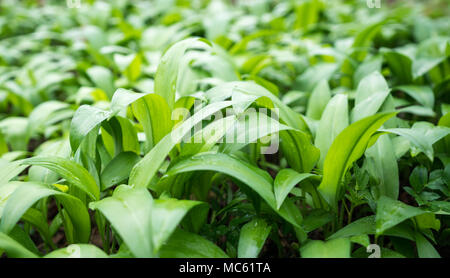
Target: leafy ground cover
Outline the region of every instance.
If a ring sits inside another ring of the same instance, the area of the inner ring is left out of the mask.
[[[0,2],[0,253],[4,257],[126,257],[369,257],[450,257],[450,15],[447,1],[380,1],[381,9],[372,1],[283,1],[269,0],[247,1],[168,0],[154,1],[65,1],[5,1]]]

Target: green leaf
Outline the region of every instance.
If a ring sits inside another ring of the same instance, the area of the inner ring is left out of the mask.
[[[61,139],[56,139],[47,141],[40,145],[38,149],[35,152],[35,156],[56,156],[66,158],[70,157],[71,151],[70,146],[68,138],[63,138]],[[59,177],[56,173],[50,170],[43,167],[37,166],[31,166],[28,170],[28,174],[30,181],[36,181],[45,183],[49,184],[58,182]]]
[[[9,258],[37,258],[38,256],[27,249],[20,244],[16,241],[4,233],[0,231],[0,250],[1,250],[5,251]]]
[[[167,134],[171,131],[172,127],[171,111],[165,100],[161,96],[154,94],[148,94],[143,97],[138,99],[134,102],[132,104],[133,113],[138,120],[142,124],[146,137],[146,146],[147,152],[151,149]]]
[[[435,214],[433,213],[425,213],[427,214],[423,214],[415,216],[415,220],[418,228],[422,230],[429,229],[434,229],[435,231],[439,231],[441,226],[441,223],[439,219],[437,219]]]
[[[65,108],[69,107],[69,105],[63,102],[57,101],[48,101],[39,105],[33,109],[29,116],[28,129],[30,135],[34,135],[37,132],[44,132],[45,127],[47,122],[53,114],[54,112],[59,111]]]
[[[32,240],[29,233],[23,229],[18,225],[15,225],[15,226],[8,235],[10,237],[14,240],[27,249],[40,257],[40,253],[35,244]]]
[[[294,170],[290,169],[282,169],[277,175],[274,182],[274,189],[277,206],[277,209],[279,209],[283,203],[285,199],[291,190],[299,183],[305,179],[314,175],[307,173],[299,173]]]
[[[110,99],[112,98],[115,88],[114,83],[114,79],[113,75],[110,70],[104,67],[100,66],[94,66],[90,68],[86,70],[86,72],[89,77],[94,83],[96,86],[106,92],[106,93]]]
[[[198,235],[194,234],[178,229],[172,235],[169,239],[167,243],[161,247],[159,254],[161,258],[229,258],[218,246]]]
[[[334,96],[328,103],[325,109],[319,122],[317,130],[314,144],[320,151],[320,158],[318,163],[318,167],[322,169],[324,162],[325,158],[332,143],[338,135],[343,130],[347,127],[349,123],[348,114],[348,103],[346,95],[339,94]]]
[[[382,75],[378,72],[374,72],[362,79],[358,86],[355,98],[355,107],[353,108],[351,117],[353,122],[355,122],[366,117],[375,114],[379,110],[386,98],[389,94],[389,88],[387,83]]]
[[[270,232],[271,228],[266,222],[262,219],[257,218],[246,224],[241,228],[238,246],[238,258],[257,258]]]
[[[415,233],[417,249],[419,258],[442,258],[433,246],[421,233],[417,232]]]
[[[90,202],[89,207],[94,210],[99,210],[109,221],[128,247],[135,257],[154,257],[154,251],[152,227],[152,210],[153,198],[146,188],[136,188],[126,185],[119,185],[114,191],[113,195],[96,202]]]
[[[2,217],[4,208],[8,199],[15,190],[19,187],[20,183],[16,182],[8,182],[6,183],[1,185],[0,188],[0,220]]]
[[[119,69],[127,78],[130,82],[133,82],[137,80],[141,73],[141,70],[142,58],[141,54],[132,54],[128,55],[115,54],[114,59]]]
[[[267,173],[260,169],[245,162],[239,160],[229,155],[218,153],[204,153],[192,157],[179,162],[169,169],[165,176],[169,176],[190,171],[208,170],[222,172],[238,179],[244,182],[262,197],[270,206],[275,207],[275,198],[272,190],[272,178]]]
[[[427,212],[419,208],[407,205],[402,202],[383,196],[377,201],[376,226],[376,234],[379,235],[388,229],[395,226],[400,223],[408,219],[418,215],[426,213]]]
[[[424,106],[433,109],[434,105],[434,95],[433,91],[430,87],[426,86],[425,86],[403,85],[405,86],[399,86],[394,88],[395,90],[399,90],[404,92],[414,99],[419,103]]]
[[[255,83],[251,82],[235,81],[237,82],[227,82],[219,85],[209,90],[205,94],[205,96],[209,101],[211,103],[225,100],[237,93],[258,97],[258,100],[263,99],[268,99],[272,102],[274,107],[279,109],[279,114],[280,122],[298,130],[306,131],[307,129],[306,123],[302,117],[269,91],[263,87]]]
[[[169,153],[176,144],[181,141],[184,136],[197,124],[206,118],[220,110],[233,104],[233,101],[223,101],[225,102],[214,103],[205,107],[193,115],[158,142],[158,144],[148,153],[144,157],[141,161],[134,166],[130,174],[130,178],[129,182],[131,185],[135,185],[139,187],[147,187],[150,183],[157,171],[164,161]]]
[[[70,128],[70,143],[73,153],[77,150],[83,140],[88,134],[92,130],[105,120],[110,116],[110,112],[103,110],[87,105],[83,105],[77,109],[72,120]]]
[[[433,162],[434,157],[433,144],[446,136],[450,133],[450,128],[442,126],[434,126],[433,124],[426,122],[417,122],[410,128],[397,128],[385,129],[381,131],[393,133],[404,137],[409,140],[412,145],[411,153],[413,157],[422,152]]]
[[[0,131],[4,136],[6,141],[10,146],[12,150],[17,151],[21,150],[26,151],[29,139],[28,128],[28,119],[24,117],[8,117],[0,121]]]
[[[405,55],[398,51],[385,48],[382,48],[381,51],[383,53],[383,57],[395,77],[397,84],[407,84],[411,83],[413,79],[412,72],[412,62],[411,57]]]
[[[101,179],[102,191],[103,191],[113,186],[125,181],[129,176],[130,172],[133,167],[141,158],[133,152],[122,152],[115,157],[107,164],[105,168],[102,172],[100,177]]]
[[[1,131],[0,132],[0,157],[4,154],[8,152],[9,150],[8,151],[8,146],[6,142],[5,137]]]
[[[310,232],[315,230],[332,221],[335,217],[335,216],[332,212],[324,210],[325,209],[314,209],[306,216],[305,217],[302,224],[305,231],[309,233]]]
[[[327,241],[313,240],[308,242],[308,243],[301,247],[300,252],[302,258],[350,258],[351,244],[350,239],[346,238],[338,238]]]
[[[275,197],[273,191],[272,185],[273,181],[268,173],[256,167],[225,154],[217,153],[204,153],[192,157],[179,162],[169,169],[169,170],[166,174],[167,177],[186,172],[205,170],[221,172],[233,177],[245,183],[267,202],[268,205],[276,212],[294,226],[301,227],[300,225],[301,219],[296,219],[289,210],[291,209],[288,203],[286,202],[277,210]]]
[[[413,187],[416,192],[420,193],[424,187],[425,187],[428,182],[428,172],[425,166],[420,165],[416,167],[415,167],[409,177],[409,181],[411,186]]]
[[[310,172],[316,164],[318,160],[320,155],[320,151],[311,143],[311,137],[308,133],[298,130],[281,130],[279,134],[281,141],[281,148],[290,166],[297,171],[302,172]]]
[[[190,210],[196,206],[203,204],[205,204],[201,202],[188,200],[166,199],[159,199],[154,201],[152,211],[153,240],[155,253],[156,251],[157,253],[159,249],[170,237],[178,225],[188,212]]]
[[[31,206],[41,199],[50,196],[54,196],[62,205],[70,218],[70,222],[73,226],[73,231],[65,231],[68,232],[73,232],[74,242],[87,242],[90,237],[90,220],[89,215],[83,203],[78,199],[68,194],[51,189],[46,185],[33,182],[21,182],[16,190],[11,194],[6,203],[3,212],[0,225],[0,232],[9,233],[20,219]],[[67,230],[70,227],[66,227]]]
[[[147,95],[143,93],[138,93],[130,90],[122,89],[124,88],[120,88],[115,91],[115,92],[112,98],[110,106],[111,113],[109,117],[109,118],[120,113],[124,116],[126,115],[126,108],[131,104],[137,100]]]
[[[322,80],[315,88],[312,93],[308,101],[307,111],[306,116],[313,119],[319,120],[327,104],[331,98],[331,95],[329,86],[327,81],[326,80]]]
[[[329,240],[339,238],[349,237],[362,235],[369,234],[375,234],[376,230],[375,229],[375,217],[376,216],[372,215],[371,216],[367,216],[359,219],[353,222],[339,230],[327,238],[327,240]]]
[[[21,166],[21,161],[16,161],[10,162],[3,160],[5,159],[0,159],[0,186],[7,183],[21,173],[28,166],[22,165]]]
[[[341,181],[349,167],[353,164],[352,163],[362,156],[367,147],[372,136],[383,123],[396,114],[397,113],[380,113],[375,115],[365,118],[354,123],[349,126],[342,131],[333,142],[326,156],[324,164],[324,173],[322,181],[318,189],[327,201],[332,207],[336,206],[341,187]]]
[[[89,244],[72,244],[68,246],[54,251],[53,251],[48,254],[43,257],[45,258],[108,258],[108,255],[96,246]]]
[[[353,76],[353,84],[355,84],[355,86],[359,85],[360,81],[371,73],[375,71],[381,71],[382,61],[383,61],[382,57],[376,56],[372,58],[363,62],[356,70]]]
[[[170,109],[174,109],[175,97],[175,93],[177,90],[177,82],[180,77],[180,73],[184,69],[180,67],[180,61],[189,48],[203,47],[208,46],[205,39],[195,38],[189,38],[172,45],[164,54],[157,69],[155,77],[155,93],[163,97],[166,101]]]
[[[380,136],[375,144],[371,147],[367,149],[365,154],[370,172],[373,176],[377,178],[379,195],[387,196],[393,199],[397,199],[399,194],[399,177],[397,160],[392,142],[388,134],[385,134]]]
[[[139,144],[137,132],[135,128],[133,123],[127,118],[116,116],[115,119],[119,122],[120,128],[121,138],[122,146],[122,150],[126,152],[129,151],[133,152],[137,154],[140,154],[140,146]]]
[[[87,170],[77,163],[68,159],[54,156],[52,157],[38,157],[40,156],[26,159],[21,162],[24,165],[35,165],[44,167],[55,172],[62,177],[67,180],[67,182],[76,187],[82,190],[87,194],[94,200],[98,200],[100,197],[100,190],[94,179],[91,175]]]

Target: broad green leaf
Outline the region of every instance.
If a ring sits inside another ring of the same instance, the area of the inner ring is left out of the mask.
[[[141,69],[142,59],[141,54],[133,54],[127,55],[115,54],[114,57],[115,62],[120,70],[127,78],[130,82],[133,82],[137,80],[141,73]]]
[[[421,165],[414,168],[409,177],[409,180],[410,184],[416,192],[421,192],[428,182],[428,171],[426,167]]]
[[[352,55],[355,59],[360,61],[363,60],[367,53],[368,48],[373,42],[374,37],[379,33],[382,27],[386,23],[386,19],[382,19],[374,23],[367,25],[360,31],[358,33],[354,39],[352,46],[355,50]]]
[[[52,241],[47,219],[41,211],[37,209],[33,208],[29,208],[22,217],[23,221],[27,222],[36,228],[36,229],[47,243],[51,245],[52,245]]]
[[[180,142],[185,135],[197,124],[207,117],[208,117],[216,112],[233,104],[233,101],[223,101],[225,102],[214,103],[205,107],[196,113],[160,140],[150,152],[146,154],[142,160],[134,166],[130,174],[130,178],[129,182],[131,185],[135,185],[139,187],[147,187],[150,183],[157,171],[164,161],[169,153],[176,144]]]
[[[35,152],[35,156],[56,156],[66,158],[70,157],[71,151],[70,144],[68,138],[58,139],[50,140],[43,143],[39,147]],[[47,183],[56,183],[59,177],[58,174],[46,168],[38,166],[31,166],[28,170],[28,175],[31,181],[35,181]]]
[[[274,153],[278,151],[278,143],[277,139],[278,133],[283,130],[291,130],[291,128],[278,122],[274,117],[270,117],[262,112],[257,112],[254,110],[250,109],[245,112],[237,116],[233,126],[229,127],[223,127],[227,130],[224,136],[224,142],[222,145],[221,151],[225,153],[234,153],[251,143],[256,143],[258,139],[266,143],[271,145],[267,147],[261,147],[261,152],[268,154]],[[270,140],[266,140],[265,136],[270,136],[272,133],[275,138],[270,137]]]
[[[51,189],[46,185],[33,182],[21,182],[17,188],[9,197],[5,205],[0,225],[0,232],[8,233],[12,230],[14,226],[31,206],[41,199],[50,196],[54,196],[63,206],[67,214],[70,218],[70,222],[73,226],[73,230],[74,242],[87,242],[90,236],[91,228],[89,215],[83,203],[78,199],[68,194]]]
[[[425,213],[427,214],[423,214],[415,216],[415,221],[416,223],[418,228],[422,230],[429,229],[434,229],[435,231],[439,231],[441,226],[441,223],[439,219],[437,219],[435,214],[433,213]]]
[[[6,204],[8,199],[15,190],[19,187],[20,183],[16,182],[6,182],[6,183],[1,185],[0,188],[0,220],[2,217],[4,208]]]
[[[433,246],[421,233],[417,232],[415,233],[417,249],[419,258],[442,258]]]
[[[408,219],[418,215],[426,213],[427,212],[419,208],[407,205],[402,202],[392,199],[388,197],[382,196],[377,202],[376,225],[376,234],[379,235],[388,229],[395,226],[400,223]]]
[[[375,229],[375,217],[376,216],[372,215],[371,216],[367,216],[354,221],[348,225],[339,230],[327,238],[329,240],[339,238],[357,236],[367,234],[375,234],[376,230]]]
[[[315,230],[332,221],[335,217],[333,213],[325,210],[323,209],[314,209],[306,216],[305,217],[302,224],[303,227],[306,232],[310,232]]]
[[[333,74],[337,70],[337,65],[333,63],[319,63],[309,68],[295,80],[295,89],[300,91],[311,92],[318,85],[321,80],[328,80]]]
[[[338,238],[326,241],[314,240],[309,242],[300,248],[300,253],[302,258],[350,258],[351,244],[350,239],[346,238]]]
[[[355,98],[355,107],[353,108],[351,117],[353,122],[355,122],[366,117],[375,114],[379,110],[389,93],[389,88],[387,83],[382,75],[378,72],[374,72],[361,80],[358,86]]]
[[[393,199],[397,199],[399,194],[399,177],[397,160],[392,142],[388,134],[385,134],[380,136],[375,144],[371,147],[367,149],[365,155],[369,166],[369,170],[373,176],[377,178],[379,195],[387,196]]]
[[[129,174],[134,165],[141,159],[133,152],[122,152],[112,159],[106,166],[103,170],[100,177],[101,179],[102,190],[105,190],[113,186],[125,181],[129,176]]]
[[[282,217],[287,220],[291,224],[300,228],[301,219],[295,218],[289,210],[291,209],[287,201],[282,205],[278,211],[272,185],[273,181],[268,173],[256,167],[225,154],[217,153],[206,153],[197,155],[179,162],[169,169],[165,176],[172,176],[181,173],[193,171],[207,170],[221,172],[240,180],[246,184],[265,200],[270,207]]]
[[[333,142],[326,156],[324,164],[324,171],[323,178],[318,190],[332,207],[335,207],[337,203],[341,188],[341,181],[349,167],[353,164],[352,163],[362,156],[367,147],[372,136],[383,123],[396,114],[394,113],[380,113],[360,120],[352,124],[343,130],[336,138]]]
[[[115,115],[121,113],[122,117],[126,115],[126,108],[131,104],[137,100],[145,96],[147,94],[142,93],[138,93],[130,90],[122,89],[124,88],[120,88],[115,91],[115,92],[112,98],[110,106],[111,113],[109,117],[110,118]]]
[[[431,88],[427,86],[426,86],[425,86],[403,85],[405,86],[399,86],[394,88],[395,90],[399,90],[404,92],[406,93],[415,100],[422,105],[429,108],[433,109],[434,105],[434,94]]]
[[[359,84],[362,79],[370,74],[375,71],[381,71],[382,62],[383,58],[377,56],[373,58],[363,62],[356,70],[353,76],[353,83],[355,86],[359,85]]]
[[[54,251],[53,251],[43,257],[46,258],[108,258],[108,255],[102,251],[102,250],[95,246],[90,244],[72,244],[68,246]]]
[[[227,131],[231,128],[233,128],[238,118],[234,115],[223,118],[219,118],[200,130],[191,137],[189,143],[185,142],[180,155],[183,156],[193,155],[200,152],[206,152],[210,150],[225,136]],[[226,148],[232,149],[232,146],[226,143],[222,143],[224,153]],[[242,146],[240,145],[236,147],[237,149]]]
[[[148,94],[143,97],[138,99],[134,102],[132,104],[133,113],[138,120],[142,124],[146,137],[147,152],[151,149],[167,134],[171,131],[172,127],[171,111],[165,100],[161,96],[154,94]]]
[[[21,161],[12,161],[14,162],[5,161],[4,159],[0,159],[0,187],[4,184],[8,183],[11,180],[21,173],[28,166],[22,165],[21,166]]]
[[[127,118],[122,117],[120,116],[116,116],[115,118],[119,123],[120,127],[121,139],[122,147],[121,149],[126,152],[133,152],[137,154],[140,154],[140,147],[138,139],[138,137],[136,129],[131,121]]]
[[[5,251],[9,258],[37,258],[38,256],[27,249],[20,244],[16,241],[4,233],[0,231],[0,250],[1,250]]]
[[[152,227],[152,214],[153,198],[146,188],[136,188],[126,185],[119,185],[114,191],[113,195],[96,202],[89,203],[89,207],[94,210],[99,210],[109,221],[128,247],[135,257],[154,257],[154,249]]]
[[[239,179],[244,182],[261,196],[271,207],[275,207],[275,199],[272,186],[272,178],[267,173],[260,169],[245,162],[239,160],[229,155],[218,153],[206,153],[197,155],[179,162],[169,169],[165,176],[169,176],[190,171],[208,170],[222,172]]]
[[[248,95],[252,96],[256,96],[263,100],[265,96],[272,102],[274,107],[279,109],[279,114],[280,122],[285,124],[296,129],[303,130],[307,130],[306,124],[301,116],[286,105],[279,99],[269,91],[263,87],[257,84],[252,82],[247,82],[237,81],[235,82],[227,82],[213,88],[209,90],[205,93],[205,97],[211,102],[223,101],[231,97],[237,92]]]
[[[322,115],[317,128],[315,140],[314,144],[320,151],[320,158],[318,163],[318,167],[322,169],[324,164],[325,158],[332,143],[339,133],[347,127],[349,123],[348,114],[348,105],[347,96],[341,94],[333,97],[328,103]]]
[[[180,78],[179,73],[183,70],[180,66],[180,61],[185,54],[188,49],[191,48],[200,47],[201,48],[207,46],[206,40],[198,38],[191,38],[179,42],[173,45],[166,51],[161,59],[160,63],[157,70],[155,78],[155,93],[163,97],[166,101],[170,109],[172,110],[174,106],[175,100],[175,93],[177,90],[177,84],[178,78]]]
[[[295,11],[296,17],[295,24],[295,28],[304,29],[306,29],[312,25],[316,24],[318,22],[320,13],[322,8],[322,2],[317,0],[309,0],[300,3],[296,6]]]
[[[94,83],[96,86],[106,92],[106,93],[110,99],[112,98],[115,88],[114,83],[114,79],[113,75],[110,70],[104,67],[100,66],[94,66],[90,68],[86,70],[86,72],[89,77]]]
[[[88,134],[92,130],[105,120],[110,116],[110,112],[97,108],[87,105],[83,105],[77,109],[72,120],[70,128],[70,143],[73,153],[77,150],[83,140]]]
[[[283,203],[285,199],[291,190],[299,183],[305,179],[314,175],[307,173],[299,173],[294,170],[290,169],[282,169],[277,175],[274,182],[274,189],[277,206],[277,209],[279,209]]]
[[[31,238],[29,233],[23,229],[18,225],[14,225],[16,226],[9,232],[8,236],[27,249],[35,254],[39,256],[41,255],[35,244]]]
[[[194,234],[178,229],[172,235],[169,239],[166,244],[163,245],[160,250],[159,255],[162,258],[229,258],[218,246],[198,235]]]
[[[270,232],[271,228],[263,219],[258,219],[253,220],[246,224],[241,228],[238,246],[238,258],[256,258],[260,252]]]
[[[165,244],[177,227],[181,221],[190,210],[194,207],[203,204],[202,202],[188,200],[166,199],[159,199],[154,201],[152,211],[153,242],[155,252],[158,252],[159,248]]]
[[[0,131],[4,136],[5,141],[7,142],[13,151],[24,151],[27,149],[27,145],[29,140],[28,127],[28,118],[22,117],[7,117],[6,119],[0,120]]]
[[[428,72],[439,64],[447,58],[444,57],[419,57],[413,61],[412,67],[413,77],[416,78],[421,76]]]
[[[412,66],[412,60],[409,56],[404,54],[399,51],[383,48],[381,50],[384,59],[387,63],[395,78],[397,84],[407,84],[411,83],[413,79]]]
[[[417,122],[410,128],[394,128],[382,130],[383,131],[393,133],[402,136],[406,138],[410,141],[411,145],[411,152],[412,156],[415,156],[422,152],[433,162],[434,157],[433,144],[442,138],[450,134],[450,128],[442,126],[434,126],[433,124],[426,122]]]
[[[299,172],[310,172],[316,164],[319,158],[320,154],[319,149],[314,146],[311,141],[311,137],[308,133],[298,130],[282,130],[279,134],[281,141],[280,145],[283,153],[286,157],[289,164],[292,168]]]
[[[23,160],[20,164],[27,165],[35,165],[44,167],[55,172],[62,177],[67,180],[68,183],[82,190],[87,194],[94,200],[98,200],[100,197],[100,189],[91,175],[86,169],[77,163],[71,160],[64,158],[54,156],[52,157],[41,157],[37,156]]]
[[[311,118],[313,119],[320,120],[321,116],[331,97],[330,89],[327,81],[326,80],[322,80],[315,88],[312,93],[308,101],[307,111],[306,116]]]
[[[61,110],[68,107],[69,105],[63,102],[57,101],[47,101],[34,108],[32,112],[30,113],[29,118],[28,126],[29,134],[33,135],[37,132],[44,132],[45,127],[47,122],[54,112]]]

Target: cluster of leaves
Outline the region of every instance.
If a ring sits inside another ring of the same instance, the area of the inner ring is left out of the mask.
[[[69,8],[63,1],[5,1],[0,7],[0,253],[8,257],[367,257],[366,248],[373,242],[381,246],[381,257],[436,257],[449,254],[450,232],[450,24],[447,1],[427,1],[426,6],[418,1],[382,1],[382,9],[368,8],[366,1],[280,0],[238,1],[178,0],[140,1],[132,0],[98,1],[81,0],[81,6]],[[278,112],[278,130],[267,133],[267,122],[261,121],[250,127],[246,115],[261,110],[249,108],[263,108]],[[279,151],[274,154],[262,154],[268,136],[279,138]],[[224,136],[246,136],[248,143],[222,142]],[[198,124],[202,127],[201,140],[185,140],[199,135],[193,132]],[[236,113],[210,120],[230,107]],[[179,108],[191,115],[176,115]]]

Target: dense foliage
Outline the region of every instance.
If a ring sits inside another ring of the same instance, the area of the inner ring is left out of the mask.
[[[447,1],[381,1],[381,9],[368,4],[377,1],[273,0],[244,1],[172,0],[146,1],[126,0],[104,1],[85,0],[77,1],[4,1],[0,1],[0,254],[6,257],[367,257],[379,247],[382,257],[437,257],[450,255],[450,22],[449,7]],[[277,151],[265,152],[274,141]],[[263,120],[251,122],[251,115]]]

